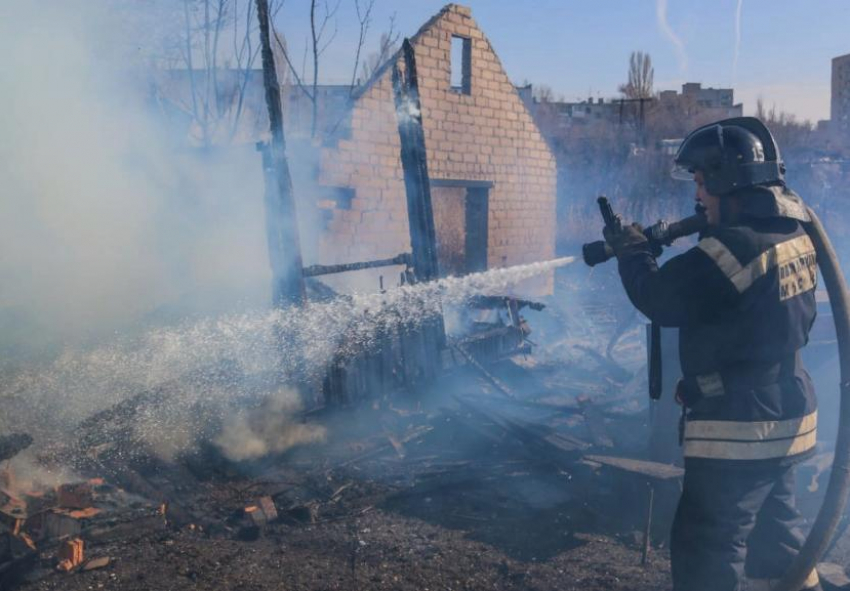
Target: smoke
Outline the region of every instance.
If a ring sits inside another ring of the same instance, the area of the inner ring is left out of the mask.
[[[41,320],[41,324],[61,333],[83,330],[95,323],[153,307],[158,299],[153,278],[162,272],[161,262],[144,254],[155,246],[143,231],[153,223],[160,201],[156,192],[144,190],[149,185],[139,170],[146,167],[167,176],[157,150],[142,154],[138,148],[153,141],[132,102],[119,118],[120,109],[91,59],[91,49],[76,37],[74,27],[88,28],[79,16],[64,27],[53,21],[50,11],[38,11],[30,3],[16,3],[18,14],[5,16],[0,27],[0,51],[17,59],[7,59],[3,87],[13,91],[3,93],[0,124],[4,130],[0,142],[4,198],[0,204],[0,248],[5,255],[0,261],[0,300],[5,318],[12,314]],[[125,166],[126,158],[140,157],[139,167]]]
[[[269,275],[263,228],[261,165],[252,147],[203,156],[182,149],[185,130],[168,124],[148,99],[147,81],[132,56],[114,49],[127,46],[114,38],[128,27],[125,13],[112,9],[113,2],[5,3],[0,20],[0,49],[7,58],[0,77],[6,90],[0,98],[0,183],[4,194],[0,207],[0,345],[7,354],[63,343],[89,340],[157,318],[222,308],[234,300],[253,305],[267,299]]]
[[[40,464],[33,450],[26,450],[5,462],[0,471],[0,487],[14,494],[18,495],[33,491],[45,490],[53,488],[66,482],[80,481],[84,479],[66,467],[47,468]]]
[[[402,104],[396,111],[396,115],[403,123],[409,123],[417,118],[421,118],[421,111],[417,106],[414,101],[405,100]]]
[[[657,0],[656,5],[656,18],[658,26],[671,43],[675,51],[679,64],[680,71],[685,72],[687,69],[687,56],[684,44],[681,40],[675,33],[668,22],[667,15],[667,0]]]
[[[205,150],[191,149],[191,120],[178,101],[164,102],[162,80],[153,75],[152,65],[174,32],[173,12],[183,7],[157,1],[140,6],[108,0],[49,0],[44,3],[3,3],[0,7],[0,50],[6,58],[0,77],[4,91],[0,96],[0,253],[0,433],[25,430],[35,438],[37,451],[52,443],[69,444],[78,439],[80,424],[98,412],[146,393],[161,392],[127,416],[123,432],[113,434],[165,458],[173,458],[211,437],[246,405],[254,405],[277,381],[259,374],[275,369],[280,356],[271,332],[243,319],[250,309],[253,318],[264,317],[270,297],[270,274],[264,217],[262,164],[253,144],[221,146]],[[292,444],[306,437],[300,424],[281,434]],[[274,406],[280,427],[290,426],[280,417],[297,406]],[[280,442],[269,442],[268,449],[280,449]]]
[[[735,19],[735,46],[733,64],[733,82],[737,76],[737,70],[740,51],[741,39],[742,12],[743,0],[738,0],[737,5]]]
[[[297,393],[287,389],[281,389],[274,395],[268,398],[259,409],[241,412],[227,420],[215,442],[227,457],[236,461],[258,458],[271,453],[281,453],[297,445],[322,442],[326,439],[326,431],[322,426],[294,423],[292,419],[303,406]]]

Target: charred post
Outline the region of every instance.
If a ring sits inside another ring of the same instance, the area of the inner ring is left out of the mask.
[[[430,281],[438,278],[436,238],[428,172],[414,51],[408,39],[403,41],[404,71],[400,70],[397,63],[393,68],[393,83],[395,102],[401,146],[401,160],[404,176],[414,271],[418,281]]]
[[[436,237],[427,164],[427,158],[422,120],[414,51],[409,39],[405,39],[403,43],[404,72],[400,69],[397,63],[393,65],[392,77],[401,148],[401,161],[404,174],[414,276],[417,281],[432,281],[438,278],[438,272]],[[445,330],[442,317],[423,326],[421,335],[422,357],[422,370],[427,381],[435,376],[440,364],[439,352],[445,343]]]
[[[287,160],[279,86],[270,42],[268,0],[256,0],[262,50],[263,74],[266,100],[269,116],[271,143],[261,146],[266,185],[265,199],[269,253],[273,276],[273,303],[279,307],[303,303],[305,296],[299,236],[292,182]]]

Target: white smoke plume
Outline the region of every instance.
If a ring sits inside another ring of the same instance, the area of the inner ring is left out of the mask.
[[[668,21],[667,14],[667,0],[657,0],[656,5],[656,17],[657,23],[662,32],[672,44],[676,54],[679,64],[680,71],[683,72],[687,71],[688,60],[684,44],[673,30]]]
[[[242,411],[226,419],[221,431],[215,442],[229,459],[236,461],[259,458],[271,453],[281,453],[295,446],[321,442],[326,439],[326,430],[323,426],[293,422],[293,418],[302,408],[301,399],[296,392],[286,389],[281,389],[269,398],[257,409]]]
[[[127,19],[137,14],[119,10],[120,2],[68,0],[41,3],[9,2],[0,5],[0,51],[6,58],[0,72],[0,185],[3,189],[0,213],[0,351],[19,353],[22,348],[90,340],[158,318],[225,307],[228,301],[253,305],[267,301],[270,276],[264,234],[261,163],[253,145],[214,156],[220,160],[213,166],[194,152],[183,148],[186,128],[171,124],[151,98],[146,64],[135,58],[133,51],[142,52],[149,40]],[[135,30],[133,42],[119,38],[127,30]]]
[[[173,458],[210,435],[209,431],[249,398],[242,376],[253,377],[255,366],[274,367],[257,341],[268,335],[233,330],[242,311],[268,309],[271,280],[265,231],[262,160],[252,144],[194,151],[187,140],[188,121],[154,88],[153,65],[158,43],[174,24],[163,17],[182,6],[158,0],[145,4],[108,0],[47,0],[42,3],[0,2],[0,53],[6,57],[0,75],[0,188],[0,405],[0,434],[26,430],[36,439],[35,447],[73,442],[77,425],[92,415],[154,388],[168,388],[168,403],[142,406],[129,425],[127,439],[143,444],[164,458]],[[237,372],[225,380],[214,375],[234,366]],[[226,313],[232,321],[217,319]]]
[[[20,453],[11,459],[0,464],[0,487],[14,494],[19,495],[29,492],[49,489],[64,483],[85,480],[67,467],[61,467],[47,468],[41,464],[31,448]]]

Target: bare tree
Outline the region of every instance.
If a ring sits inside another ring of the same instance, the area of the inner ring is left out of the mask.
[[[554,93],[551,87],[547,85],[538,85],[533,88],[533,97],[536,102],[541,103],[550,103],[555,101]]]
[[[249,0],[245,0],[246,7],[245,14],[245,26],[241,35],[237,18],[233,18],[233,57],[239,77],[239,83],[236,90],[235,111],[232,118],[229,135],[230,142],[235,135],[240,121],[244,106],[245,92],[249,83],[254,64],[261,48],[260,43],[253,40],[251,32],[254,19],[253,12],[253,3]],[[234,0],[234,10],[238,15],[239,9],[238,0]],[[279,10],[282,3],[275,8]],[[271,10],[276,11],[274,6]]]
[[[378,49],[370,54],[363,62],[361,68],[361,79],[363,84],[367,84],[371,79],[375,73],[399,48],[398,42],[401,34],[395,30],[395,20],[396,16],[394,13],[390,18],[388,30],[380,36]]]
[[[185,50],[183,55],[189,80],[191,99],[191,114],[194,122],[200,129],[200,141],[206,148],[212,144],[222,115],[228,108],[227,104],[236,94],[236,110],[238,114],[230,126],[232,138],[241,115],[244,90],[241,75],[237,83],[243,92],[221,92],[219,69],[219,42],[224,28],[232,21],[234,25],[234,45],[239,34],[238,0],[233,0],[233,6],[226,0],[183,0]],[[236,51],[235,57],[246,62],[246,76],[256,54],[249,56],[244,55],[244,48],[250,48],[250,29],[246,27],[243,36],[243,52]],[[251,6],[249,2],[246,17],[250,20]]]
[[[311,0],[310,9],[310,29],[312,61],[312,80],[309,86],[305,83],[305,78],[303,68],[300,74],[294,65],[286,46],[282,43],[279,36],[275,34],[276,43],[279,49],[291,71],[297,85],[310,102],[312,107],[311,128],[311,137],[315,137],[317,129],[318,105],[318,97],[317,92],[320,57],[336,36],[337,29],[335,16],[340,4],[338,0],[332,9],[326,0],[322,0],[321,5],[323,14],[317,15],[317,9],[319,4],[318,0]],[[326,39],[327,27],[333,22],[333,32]]]
[[[654,69],[652,63],[651,56],[647,53],[639,51],[631,53],[629,64],[628,81],[619,87],[619,91],[627,98],[634,99],[644,99],[653,97]]]
[[[155,37],[146,47],[151,66],[152,86],[156,99],[171,110],[175,109],[184,114],[190,122],[190,135],[202,147],[232,143],[242,127],[246,112],[246,95],[252,87],[251,83],[259,51],[258,35],[254,5],[250,0],[182,0],[161,13],[156,23],[150,23],[151,29],[161,25],[169,34]],[[272,3],[275,14],[280,8],[281,1]]]
[[[757,98],[756,115],[770,130],[785,156],[812,148],[814,127],[809,121],[798,121],[795,115],[777,109],[775,105],[766,108],[763,98]]]
[[[310,0],[310,39],[306,40],[301,68],[296,66],[293,55],[277,32],[275,33],[276,49],[281,54],[295,85],[311,105],[311,138],[317,134],[319,98],[318,86],[321,56],[333,41],[337,32],[336,14],[339,8],[340,0],[332,7],[327,0]],[[361,82],[356,75],[360,67],[364,84],[371,75],[397,48],[398,34],[394,29],[395,15],[391,16],[389,31],[381,36],[379,51],[363,59],[362,54],[366,39],[372,24],[372,14],[376,0],[354,0],[359,32],[355,53],[349,93],[353,95]],[[308,78],[306,73],[309,54],[312,70],[312,76]],[[333,31],[329,32],[332,25]]]
[[[359,23],[359,34],[357,48],[355,54],[355,58],[351,81],[349,94],[352,95],[357,85],[357,73],[359,66],[361,54],[371,21],[371,13],[374,6],[375,0],[367,0],[366,4],[361,7],[360,0],[355,0],[355,6]]]

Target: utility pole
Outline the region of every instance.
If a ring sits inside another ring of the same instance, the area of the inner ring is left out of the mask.
[[[286,156],[286,149],[279,87],[270,41],[268,0],[256,0],[257,11],[262,49],[263,74],[266,100],[269,115],[271,142],[261,145],[266,186],[265,195],[268,246],[273,278],[273,302],[276,307],[302,304],[305,299],[303,268],[294,196],[291,177]]]

